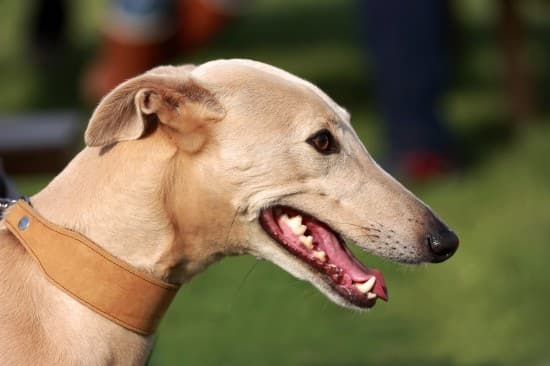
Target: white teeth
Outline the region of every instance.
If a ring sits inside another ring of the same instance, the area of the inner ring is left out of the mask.
[[[302,219],[301,215],[297,215],[290,218],[289,217],[289,221],[296,223],[296,225],[300,225],[302,223]]]
[[[363,283],[356,283],[355,285],[358,290],[362,293],[364,294],[369,292],[373,287],[375,283],[376,279],[374,276],[367,281]]]
[[[287,221],[288,226],[291,228],[292,232],[296,235],[303,235],[307,229],[306,225],[302,225],[302,216],[298,215],[291,218]]]
[[[325,262],[326,260],[326,253],[323,251],[313,251],[313,256],[318,259],[322,262]]]
[[[301,235],[299,238],[299,240],[306,248],[311,249],[313,248],[313,240],[312,236],[307,236]]]
[[[370,299],[373,299],[377,297],[377,295],[371,292],[369,292],[367,293],[367,297],[370,301]]]

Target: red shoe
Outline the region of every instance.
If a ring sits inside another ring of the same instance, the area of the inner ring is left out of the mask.
[[[445,155],[431,151],[410,151],[412,152],[405,153],[398,164],[398,169],[400,174],[409,179],[417,181],[426,181],[440,177],[449,174],[453,169],[453,165],[454,165],[449,157]]]

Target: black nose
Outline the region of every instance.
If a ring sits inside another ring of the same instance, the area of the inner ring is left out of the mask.
[[[442,227],[438,230],[433,232],[427,235],[427,240],[429,247],[431,251],[435,256],[433,262],[441,262],[446,260],[452,256],[457,249],[459,245],[459,240],[454,232],[445,227]]]

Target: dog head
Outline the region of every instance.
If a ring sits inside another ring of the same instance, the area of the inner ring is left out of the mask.
[[[187,278],[223,256],[246,253],[270,260],[296,277],[309,281],[331,299],[342,305],[363,309],[372,307],[378,298],[387,299],[386,285],[379,271],[366,267],[355,258],[345,243],[349,241],[370,253],[395,261],[408,263],[439,262],[447,259],[457,250],[458,238],[431,210],[377,165],[353,130],[348,113],[314,85],[275,67],[248,60],[220,60],[193,67],[161,67],[122,84],[104,99],[92,117],[85,137],[89,146],[100,146],[145,138],[152,134],[162,134],[164,143],[174,146],[174,154],[166,163],[165,175],[158,180],[164,187],[164,198],[176,235],[173,245],[165,250],[164,262],[169,262],[170,277]]]

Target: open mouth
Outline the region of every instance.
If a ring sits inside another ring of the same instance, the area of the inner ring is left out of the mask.
[[[388,297],[384,279],[380,271],[367,268],[355,258],[339,235],[326,224],[293,208],[282,206],[276,206],[265,209],[260,216],[260,222],[264,230],[277,242],[288,251],[308,265],[335,291],[342,297],[350,303],[361,308],[369,308],[375,305],[377,298],[387,301]]]

